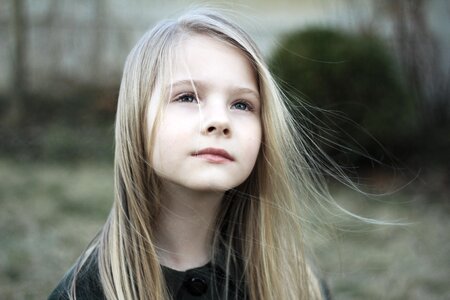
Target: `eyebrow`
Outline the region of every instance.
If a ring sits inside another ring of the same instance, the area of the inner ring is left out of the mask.
[[[179,86],[185,86],[185,85],[197,87],[204,88],[208,86],[208,84],[202,81],[198,80],[191,80],[187,79],[185,80],[180,80],[168,85],[168,89],[175,88]],[[233,86],[232,89],[234,92],[241,93],[251,94],[257,98],[259,100],[260,96],[258,92],[253,89],[245,87],[239,87]]]

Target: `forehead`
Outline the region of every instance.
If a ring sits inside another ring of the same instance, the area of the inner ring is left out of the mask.
[[[226,84],[239,85],[243,87],[257,89],[257,77],[253,66],[249,59],[243,51],[237,47],[229,43],[214,37],[204,34],[190,34],[184,36],[175,44],[174,55],[171,65],[171,80],[170,84],[180,81],[187,80],[195,80],[205,82],[219,82]]]

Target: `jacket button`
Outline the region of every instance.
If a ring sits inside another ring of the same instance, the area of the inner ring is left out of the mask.
[[[184,285],[189,293],[192,295],[197,296],[203,295],[207,290],[207,284],[204,279],[197,277],[192,277],[187,279],[184,283]]]

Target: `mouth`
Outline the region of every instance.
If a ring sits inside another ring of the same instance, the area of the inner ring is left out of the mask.
[[[210,162],[215,163],[222,163],[232,161],[234,161],[234,159],[228,152],[223,149],[215,148],[206,148],[199,151],[193,153],[192,156],[204,159]]]

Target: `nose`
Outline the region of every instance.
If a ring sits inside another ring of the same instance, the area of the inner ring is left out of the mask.
[[[217,135],[227,137],[231,136],[231,129],[229,117],[225,108],[215,107],[204,111],[204,120],[202,126],[202,133],[206,135]]]
[[[216,123],[212,124],[211,124],[206,128],[205,133],[208,134],[216,134],[225,136],[229,136],[230,134],[230,129],[222,124]]]

